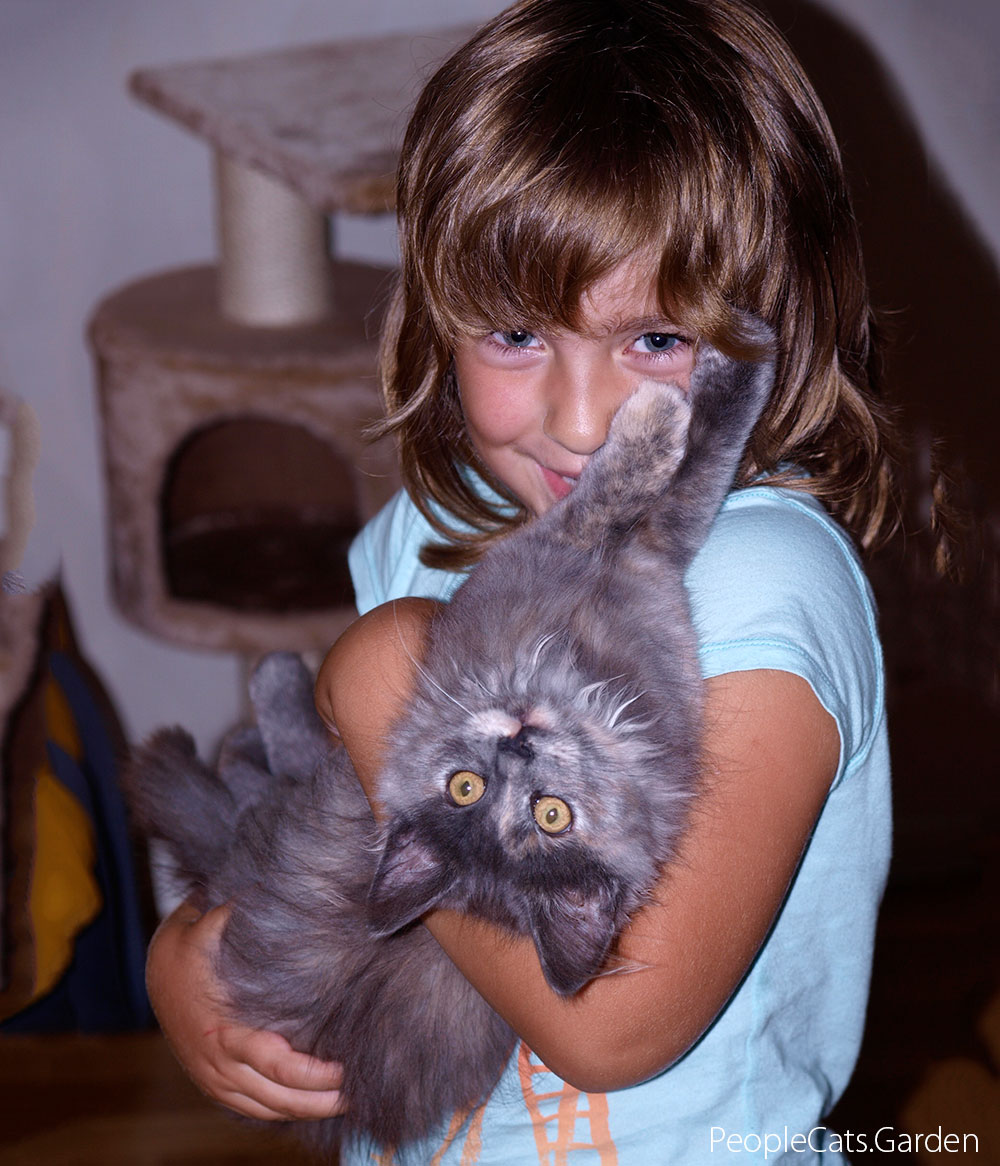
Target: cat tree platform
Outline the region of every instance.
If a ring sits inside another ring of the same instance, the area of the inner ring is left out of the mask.
[[[133,95],[200,135],[237,163],[267,172],[319,211],[368,214],[392,208],[396,157],[408,114],[429,69],[472,35],[473,26],[312,45],[234,58],[138,70],[129,81]]]
[[[387,443],[369,446],[363,430],[382,413],[375,378],[375,335],[391,272],[330,256],[328,214],[379,214],[391,207],[398,142],[416,91],[432,65],[468,36],[469,28],[444,32],[403,34],[143,70],[129,80],[132,94],[206,139],[215,154],[218,263],[148,276],[106,297],[93,314],[89,334],[97,365],[107,476],[113,597],[121,611],[143,629],[180,643],[252,654],[277,648],[325,649],[355,615],[345,556],[351,537],[399,485],[394,452]]]

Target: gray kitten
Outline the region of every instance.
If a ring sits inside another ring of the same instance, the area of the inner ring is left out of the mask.
[[[435,618],[412,702],[393,733],[378,791],[388,818],[378,831],[344,750],[332,746],[313,709],[310,677],[296,656],[267,656],[250,681],[257,725],[229,737],[214,774],[199,762],[188,734],[163,730],[137,755],[127,780],[134,814],[147,833],[164,839],[203,907],[232,902],[218,969],[238,1019],[283,1033],[297,1049],[345,1064],[346,1115],[299,1126],[306,1139],[328,1152],[345,1136],[393,1147],[424,1135],[447,1115],[486,1098],[515,1045],[513,1032],[468,983],[418,921],[439,905],[470,913],[533,939],[545,976],[555,992],[570,996],[608,966],[615,939],[675,852],[697,784],[702,687],[683,577],[733,479],[745,442],[771,391],[773,364],[737,362],[702,343],[687,395],[676,386],[646,382],[624,403],[574,491],[544,515],[497,543]],[[744,340],[766,350],[774,340],[766,326],[747,318]]]

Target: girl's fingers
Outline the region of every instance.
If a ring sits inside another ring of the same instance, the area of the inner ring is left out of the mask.
[[[291,1089],[318,1092],[327,1092],[341,1088],[343,1076],[342,1066],[338,1063],[324,1061],[293,1049],[286,1039],[276,1032],[252,1030],[235,1026],[220,1034],[220,1047],[264,1078]]]
[[[240,1026],[226,1026],[218,1035],[219,1048],[228,1060],[225,1071],[225,1084],[211,1091],[217,1100],[247,1116],[268,1120],[313,1119],[335,1116],[344,1110],[340,1089],[343,1076],[342,1067],[293,1050],[285,1038],[276,1033],[251,1030]]]
[[[225,903],[201,913],[185,904],[177,912],[190,926],[192,931],[211,951],[215,946],[219,941],[231,913],[231,904]]]
[[[247,1092],[229,1091],[220,1091],[216,1099],[229,1108],[247,1117],[268,1121],[313,1120],[337,1116],[345,1110],[341,1095],[338,1091],[311,1092],[288,1089],[255,1074],[246,1083]]]
[[[266,1120],[286,1121],[295,1119],[312,1120],[336,1116],[344,1111],[342,1096],[338,1090],[303,1090],[287,1087],[259,1074],[248,1066],[242,1066],[240,1070],[232,1074],[232,1085],[227,1089],[217,1091],[217,1100],[246,1116]]]

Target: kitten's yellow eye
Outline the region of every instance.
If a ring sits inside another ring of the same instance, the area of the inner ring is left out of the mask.
[[[478,801],[483,796],[486,786],[486,782],[481,776],[470,771],[457,771],[450,779],[448,785],[449,795],[456,804],[461,806],[470,805]]]
[[[559,834],[566,830],[572,822],[572,813],[568,805],[560,799],[552,796],[542,796],[533,804],[533,815],[536,822],[543,831],[550,834]]]

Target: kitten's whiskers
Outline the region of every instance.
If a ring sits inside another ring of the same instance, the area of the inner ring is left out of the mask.
[[[540,637],[535,646],[529,659],[529,666],[532,670],[538,667],[541,655],[547,646],[559,635],[559,631],[554,631]]]
[[[611,729],[615,728],[619,720],[630,705],[641,698],[645,694],[640,692],[628,699],[621,702],[618,706],[612,710],[606,721],[606,727]],[[631,729],[639,726],[639,722],[630,722],[626,725]],[[625,694],[624,690],[616,694],[620,700]]]
[[[441,686],[433,677],[418,658],[414,655],[406,643],[402,634],[399,630],[399,620],[394,608],[393,615],[399,635],[399,642],[410,661],[414,666],[419,675],[446,698],[471,717],[473,715],[470,709]]]

